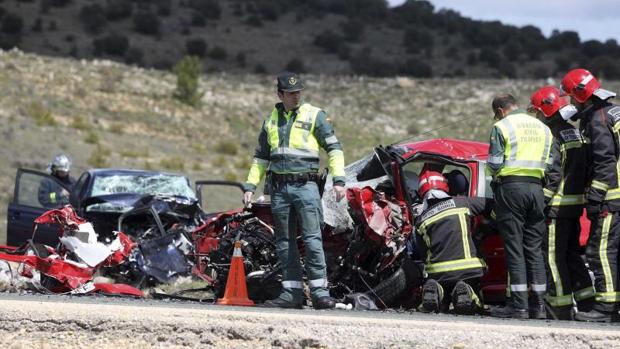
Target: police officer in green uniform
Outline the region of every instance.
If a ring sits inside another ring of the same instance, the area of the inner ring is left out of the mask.
[[[248,205],[257,186],[268,171],[271,184],[271,206],[275,227],[276,249],[283,273],[282,292],[278,298],[266,301],[263,305],[269,307],[292,308],[301,308],[303,300],[302,270],[296,241],[297,233],[297,224],[300,224],[305,256],[304,262],[314,309],[329,309],[335,307],[335,301],[329,296],[327,274],[320,227],[322,217],[320,196],[317,182],[319,166],[319,149],[324,149],[328,155],[328,166],[333,178],[333,185],[337,201],[345,196],[344,157],[341,144],[336,137],[324,111],[307,103],[301,102],[302,81],[296,73],[284,72],[277,76],[277,93],[280,101],[263,123],[258,139],[258,143],[245,186],[244,201]]]
[[[546,289],[545,265],[542,252],[542,241],[546,229],[544,211],[545,204],[542,185],[545,169],[550,160],[550,150],[553,138],[550,129],[540,121],[519,109],[515,98],[509,94],[502,94],[493,99],[492,106],[497,121],[491,131],[489,154],[487,168],[494,178],[494,194],[496,202],[495,209],[498,229],[504,241],[510,288],[510,298],[506,307],[492,310],[492,315],[500,317],[529,318],[546,318],[543,300]],[[528,303],[528,287],[532,293]]]

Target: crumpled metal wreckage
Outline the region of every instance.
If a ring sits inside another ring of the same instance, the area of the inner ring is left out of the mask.
[[[234,242],[241,240],[249,297],[258,302],[277,297],[281,289],[281,271],[275,251],[274,233],[267,204],[257,204],[252,211],[239,210],[221,213],[207,217],[195,203],[180,202],[173,198],[146,196],[118,219],[118,230],[98,237],[96,229],[100,222],[93,216],[93,224],[78,216],[71,206],[48,211],[35,220],[34,234],[38,224],[57,224],[60,242],[56,247],[28,244],[16,249],[5,248],[0,260],[19,267],[10,269],[9,274],[28,280],[31,288],[42,292],[88,294],[97,292],[142,297],[212,300],[224,293]],[[323,234],[331,291],[339,299],[350,304],[357,310],[374,310],[399,304],[398,296],[409,289],[421,279],[415,266],[403,262],[411,227],[404,218],[406,211],[398,202],[390,199],[389,192],[380,186],[385,177],[377,181],[358,183],[360,187],[347,189],[347,200],[336,202],[329,191],[325,192],[323,203],[326,223]],[[165,286],[188,277],[202,282],[201,286],[183,290],[163,290]],[[114,283],[94,282],[97,274],[111,279]],[[0,282],[4,265],[0,262]],[[148,289],[147,295],[140,289]],[[212,291],[202,294],[207,288]]]
[[[120,231],[114,232],[115,238],[107,243],[100,242],[91,223],[77,216],[72,207],[68,205],[61,208],[48,211],[35,220],[34,235],[39,224],[57,224],[60,243],[55,247],[29,243],[17,248],[4,247],[0,253],[0,260],[7,262],[0,264],[0,274],[9,275],[4,281],[27,283],[33,289],[47,293],[60,293],[79,294],[100,293],[144,297],[145,293],[135,286],[145,283],[150,277],[158,282],[170,282],[176,276],[189,274],[193,266],[186,256],[193,251],[191,244],[185,236],[178,232],[143,241],[137,242],[129,236]],[[124,281],[133,281],[132,285],[124,283],[107,283],[95,282],[95,275],[111,276]],[[120,276],[124,271],[127,275]],[[128,278],[129,274],[135,279]],[[130,269],[133,274],[127,273]]]

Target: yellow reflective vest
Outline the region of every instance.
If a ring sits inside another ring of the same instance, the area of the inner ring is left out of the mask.
[[[498,177],[509,176],[529,176],[539,178],[543,178],[546,167],[550,160],[550,151],[553,139],[550,129],[545,124],[533,117],[525,113],[514,113],[495,123],[495,127],[499,130],[505,142],[503,161],[503,165],[497,174]],[[494,161],[499,159],[489,159],[489,162]]]

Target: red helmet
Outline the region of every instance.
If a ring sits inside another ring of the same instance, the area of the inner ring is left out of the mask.
[[[568,95],[572,97],[580,103],[583,103],[589,99],[596,90],[600,88],[601,84],[592,74],[590,71],[583,69],[574,69],[567,73],[562,80],[561,85],[563,91]]]
[[[560,97],[561,94],[559,89],[554,86],[546,86],[541,88],[536,91],[531,95],[530,100],[531,107],[543,113],[546,118],[550,118],[561,108],[569,104],[565,98]]]
[[[418,194],[423,198],[429,190],[440,190],[448,193],[449,191],[448,183],[445,177],[440,173],[436,171],[425,171],[422,175],[419,180],[418,189]]]

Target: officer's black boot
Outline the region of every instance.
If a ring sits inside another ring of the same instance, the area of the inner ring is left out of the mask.
[[[491,316],[503,318],[508,318],[525,319],[529,318],[528,309],[516,308],[511,304],[506,305],[508,306],[502,307],[496,307],[491,309]]]
[[[529,299],[529,319],[547,319],[546,312],[545,303],[542,295],[538,294],[532,294]]]
[[[332,297],[328,296],[324,296],[317,299],[313,301],[313,308],[317,310],[326,309],[332,309],[334,308],[336,303],[334,299]]]
[[[258,307],[271,308],[277,308],[298,309],[302,309],[302,304],[300,303],[296,303],[285,300],[281,298],[275,298],[277,299],[268,300],[263,303],[258,305]]]
[[[422,291],[422,310],[426,312],[439,312],[443,297],[443,289],[437,281],[433,279],[428,279],[424,285]]]

